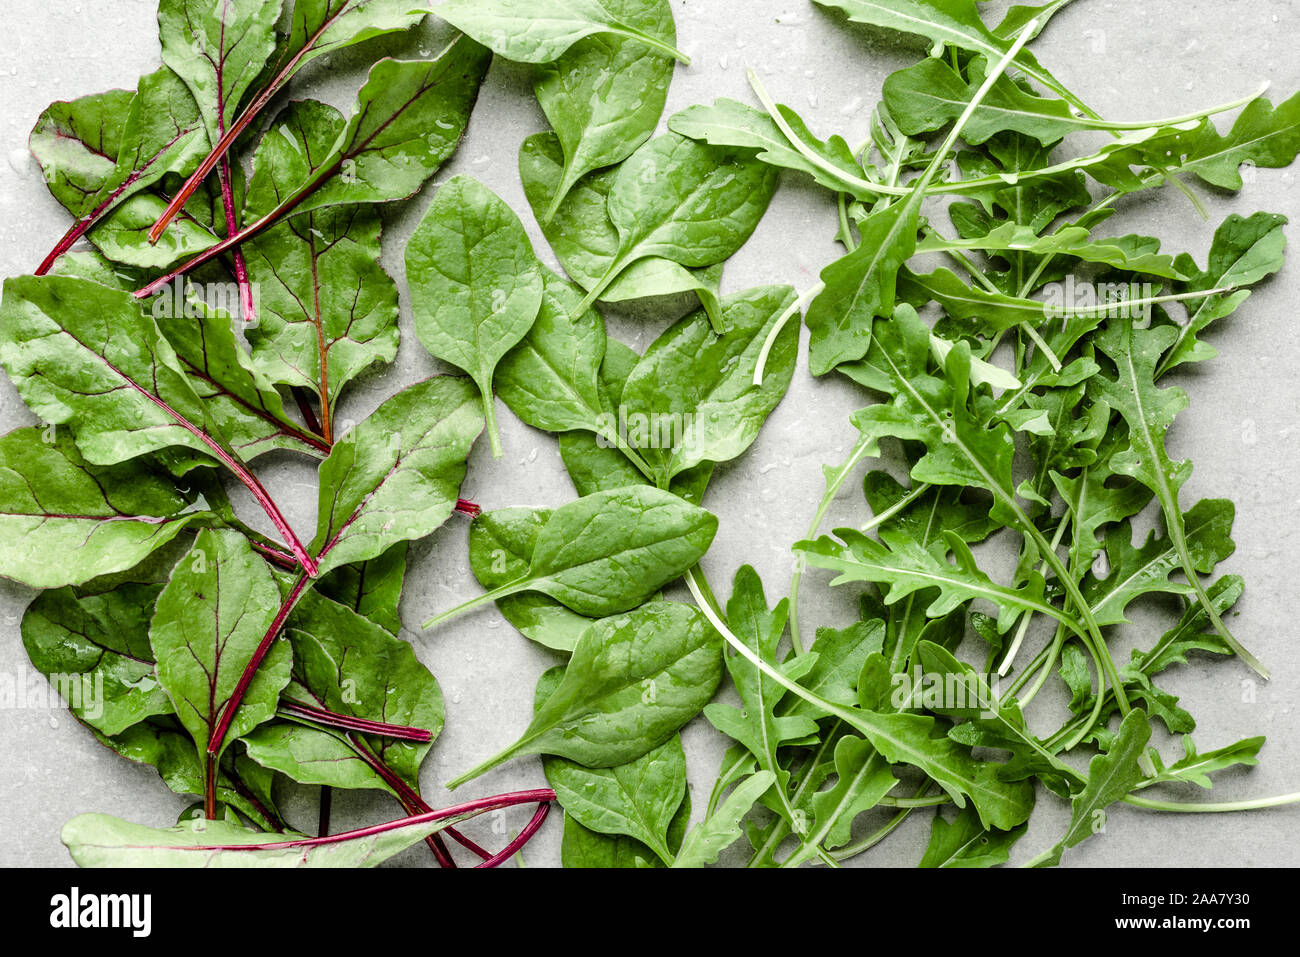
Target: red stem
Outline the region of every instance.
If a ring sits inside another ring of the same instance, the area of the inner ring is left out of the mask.
[[[230,726],[262,662],[270,650],[289,615],[300,599],[310,580],[307,574],[301,574],[289,594],[284,600],[264,638],[246,667],[234,691],[223,708],[217,723],[211,734],[207,748],[208,756],[219,754]]]
[[[253,548],[259,552],[270,561],[288,570],[295,570],[298,566],[297,560],[291,555],[257,541],[250,538],[249,541]]]
[[[348,735],[349,742],[360,757],[393,788],[402,804],[407,807],[409,813],[426,812],[432,809],[418,793],[353,735]],[[444,832],[449,836],[484,860],[493,857],[490,853],[452,827],[448,827]],[[440,845],[441,851],[446,852],[446,845]],[[439,849],[435,848],[435,857]],[[455,867],[454,860],[450,866]]]
[[[472,518],[477,517],[481,514],[483,508],[471,501],[463,499],[458,499],[455,510]]]
[[[551,803],[540,803],[533,817],[516,838],[496,855],[475,866],[481,868],[494,868],[508,860],[524,846],[540,828],[550,812]]]
[[[324,709],[289,701],[281,701],[279,706],[280,710],[324,726],[397,740],[421,743],[428,743],[432,741],[432,734],[424,729],[383,723],[341,714]]]
[[[260,113],[296,70],[304,56],[313,48],[320,37],[346,9],[346,5],[329,18],[236,120],[222,136],[217,144],[179,191],[150,230],[149,237],[151,244],[156,243],[169,224],[189,200],[202,182],[211,172],[218,162],[224,159],[236,140]]]
[[[300,386],[293,386],[291,391],[308,429],[317,436],[322,436],[322,428],[315,412],[312,408],[306,390]],[[325,444],[325,452],[329,452],[329,445]]]
[[[550,789],[534,789],[479,799],[463,804],[419,814],[338,834],[312,838],[303,838],[272,843],[249,845],[217,845],[199,846],[187,845],[176,849],[194,851],[259,851],[327,846],[385,833],[407,826],[433,822],[469,814],[477,814],[532,803],[548,803],[555,800],[555,792]]]
[[[241,308],[244,324],[249,325],[257,321],[256,308],[251,283],[242,249],[236,248],[232,253],[235,277],[240,290]],[[233,235],[238,229],[231,183],[231,175],[228,157],[224,156],[220,160],[219,180],[228,235]]]

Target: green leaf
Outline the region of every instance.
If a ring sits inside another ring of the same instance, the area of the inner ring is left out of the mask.
[[[110,465],[174,446],[210,455],[211,449],[195,431],[214,432],[210,417],[172,347],[162,337],[155,322],[131,294],[78,278],[46,276],[6,279],[0,323],[0,360],[29,408],[47,422],[71,425],[80,452],[94,465]]]
[[[593,308],[579,315],[576,310],[583,295],[572,286],[543,267],[544,291],[536,322],[523,340],[502,359],[496,373],[497,392],[510,409],[529,426],[551,432],[565,432],[574,430],[599,431],[604,405],[601,392],[600,371],[607,347],[604,320]]]
[[[619,251],[620,236],[608,213],[608,196],[619,174],[619,167],[589,174],[572,187],[552,217],[546,218],[564,177],[564,153],[558,138],[551,132],[528,137],[521,146],[519,163],[525,194],[547,240],[570,278],[585,289],[593,288],[610,269]],[[698,294],[704,306],[715,312],[721,265],[692,270],[665,258],[650,256],[630,265],[600,296],[607,303],[688,292]]]
[[[514,757],[531,754],[555,754],[588,767],[611,767],[631,762],[664,743],[711,699],[721,677],[720,639],[695,607],[656,600],[629,613],[594,622],[578,643],[563,679],[539,710],[519,740],[494,757],[448,784],[454,788]]]
[[[1197,561],[1190,551],[1183,514],[1179,505],[1179,490],[1191,474],[1191,462],[1171,462],[1165,447],[1166,434],[1176,416],[1189,402],[1182,389],[1157,389],[1153,376],[1161,357],[1179,336],[1172,326],[1160,326],[1135,331],[1129,322],[1110,322],[1096,337],[1097,347],[1115,363],[1116,378],[1099,375],[1092,380],[1098,396],[1118,412],[1130,429],[1130,445],[1110,458],[1110,467],[1119,474],[1131,476],[1151,489],[1160,503],[1168,535],[1178,553],[1183,570],[1219,634],[1247,664],[1265,676],[1263,665],[1232,636],[1212,606],[1197,573]]]
[[[64,827],[61,839],[78,865],[84,867],[211,867],[340,868],[374,867],[441,830],[478,815],[483,810],[429,819],[429,814],[315,840],[291,833],[282,834],[257,832],[220,821],[195,820],[170,829],[149,828],[102,814],[85,814],[72,819]]]
[[[608,287],[631,265],[651,257],[667,259],[689,268],[709,267],[727,261],[748,240],[766,210],[777,185],[778,175],[771,167],[729,151],[701,144],[672,133],[647,142],[619,167],[607,198],[608,215],[620,238],[613,261],[589,290],[586,304],[601,298]]]
[[[290,30],[284,44],[287,50],[298,51],[291,76],[314,59],[384,34],[405,30],[422,20],[428,11],[421,9],[413,10],[409,0],[294,0]]]
[[[42,114],[31,134],[30,146],[53,196],[81,223],[93,223],[124,202],[156,184],[168,172],[182,173],[191,169],[208,146],[200,111],[181,79],[165,67],[140,79],[136,94],[116,89],[70,101],[55,102]]]
[[[985,868],[1008,863],[1011,848],[1025,833],[1028,825],[1022,825],[1007,831],[990,830],[985,828],[973,811],[967,809],[959,812],[951,822],[938,813],[934,816],[929,843],[919,866],[923,868]]]
[[[261,725],[243,738],[249,757],[264,768],[283,775],[300,784],[322,786],[353,790],[366,789],[393,793],[387,783],[339,733],[279,720],[273,720]]]
[[[298,605],[284,630],[293,650],[293,682],[285,692],[287,699],[366,720],[427,730],[435,740],[443,727],[443,697],[434,676],[416,657],[411,645],[342,605],[309,592]],[[420,765],[433,745],[365,735],[358,735],[371,751],[409,784],[418,789]]]
[[[1138,763],[1146,750],[1151,731],[1147,715],[1140,709],[1133,709],[1124,720],[1114,742],[1108,751],[1093,758],[1089,766],[1087,787],[1072,799],[1072,810],[1070,822],[1063,837],[1055,846],[1033,861],[1034,866],[1053,866],[1059,863],[1064,850],[1077,845],[1091,836],[1104,830],[1106,821],[1106,808],[1128,795],[1145,777]]]
[[[1243,184],[1240,168],[1247,164],[1257,167],[1276,168],[1288,166],[1300,152],[1300,92],[1276,107],[1265,97],[1257,97],[1242,111],[1227,135],[1220,135],[1211,120],[1205,119],[1193,132],[1179,135],[1176,155],[1183,157],[1177,165],[1179,170],[1193,173],[1212,185],[1231,190],[1240,190]]]
[[[402,625],[399,609],[406,577],[408,544],[404,542],[389,549],[376,558],[337,568],[316,583],[315,591],[349,608],[395,635],[400,633]]]
[[[333,421],[336,403],[345,386],[368,368],[393,361],[399,348],[397,287],[378,262],[381,252],[381,221],[376,211],[360,204],[304,213],[272,228],[244,246],[250,277],[260,291],[258,326],[247,331],[255,363],[272,382],[311,389],[321,402],[323,426]],[[333,108],[310,100],[293,103],[276,120],[275,134],[263,138],[254,160],[253,188],[291,189],[306,173],[295,167],[306,157],[326,154],[345,123]]]
[[[0,439],[0,527],[4,532],[4,546],[0,551],[0,575],[40,588],[56,588],[84,583],[98,576],[131,568],[176,537],[191,523],[205,516],[204,502],[181,494],[170,479],[143,461],[98,468],[84,461],[66,430],[17,429]]]
[[[741,456],[755,440],[765,420],[782,399],[792,380],[798,347],[798,328],[792,323],[782,331],[768,357],[762,386],[753,385],[755,369],[767,336],[795,298],[791,288],[762,287],[727,297],[722,303],[724,334],[716,335],[703,311],[679,320],[651,345],[626,381],[619,406],[619,421],[609,421],[604,432],[608,441],[617,429],[626,429],[625,442],[637,450],[652,467],[656,483],[664,487],[678,475],[705,462],[722,463]]]
[[[484,588],[493,589],[517,580],[528,573],[539,535],[552,514],[550,510],[516,508],[482,513],[471,522],[469,538],[469,559],[472,572]],[[497,605],[503,616],[526,637],[556,651],[572,652],[593,620],[569,610],[557,600],[536,592],[524,592],[499,599]]]
[[[172,704],[155,677],[153,653],[149,643],[149,623],[161,583],[127,582],[105,588],[93,585],[42,592],[27,608],[21,623],[22,641],[34,666],[52,680],[76,719],[107,735],[115,735],[153,715],[171,714]]]
[[[998,61],[1012,47],[1013,37],[996,34],[988,29],[980,18],[975,0],[814,0],[821,6],[841,10],[853,21],[922,36],[936,44],[949,45],[982,55],[992,62]],[[1040,65],[1028,49],[1022,49],[1011,63],[1025,75],[1063,95],[1068,93],[1057,80]]]
[[[672,867],[703,867],[717,862],[719,855],[741,836],[741,822],[757,801],[774,783],[774,776],[769,771],[759,771],[740,783],[714,813],[687,832],[680,851],[673,863]]]
[[[239,532],[206,530],[199,534],[189,554],[182,558],[158,598],[148,635],[157,665],[157,679],[172,700],[177,715],[203,755],[243,673],[266,634],[280,606],[280,594],[268,567]],[[274,716],[279,694],[289,680],[291,657],[289,643],[277,640],[256,673],[229,727],[223,747]]]
[[[1241,287],[1254,285],[1283,267],[1286,239],[1283,228],[1288,221],[1283,215],[1260,212],[1246,218],[1234,214],[1227,217],[1217,230],[1210,251],[1208,268],[1200,271],[1189,255],[1180,256],[1176,264],[1188,277],[1187,282],[1174,285],[1175,292],[1182,293],[1229,288],[1237,291],[1188,301],[1188,321],[1179,327],[1173,344],[1162,358],[1156,372],[1157,378],[1182,363],[1203,361],[1217,356],[1217,350],[1196,338],[1211,323],[1229,317],[1251,294]]]
[[[621,163],[652,136],[662,114],[674,68],[672,58],[648,54],[644,44],[635,38],[606,33],[581,40],[552,63],[536,68],[533,91],[563,146],[565,160],[564,177],[547,213],[549,220],[576,182],[592,171]],[[672,12],[667,0],[623,0],[624,21],[642,33],[675,45],[676,35]]]
[[[757,151],[756,158],[768,164],[809,174],[820,185],[863,201],[875,201],[880,194],[863,188],[863,172],[846,141],[838,135],[822,141],[813,136],[797,113],[783,104],[777,107],[784,121],[799,137],[800,143],[816,155],[816,162],[796,148],[774,119],[763,111],[731,99],[721,97],[711,106],[693,105],[671,117],[668,125],[672,132],[716,146]]]
[[[1258,764],[1257,753],[1266,741],[1263,736],[1251,737],[1209,752],[1199,753],[1190,735],[1185,735],[1182,739],[1184,758],[1166,767],[1156,754],[1156,775],[1148,783],[1189,782],[1206,789],[1212,788],[1211,773],[1234,767],[1250,767]]]
[[[1141,594],[1159,593],[1196,596],[1191,585],[1170,581],[1170,576],[1182,569],[1181,555],[1171,538],[1152,531],[1139,549],[1132,546],[1132,527],[1127,520],[1111,527],[1106,537],[1106,551],[1108,558],[1108,574],[1100,579],[1093,572],[1082,582],[1081,589],[1100,625],[1124,623],[1126,607]],[[1207,573],[1236,550],[1230,535],[1236,508],[1225,499],[1207,499],[1199,502],[1183,516],[1182,524],[1193,566],[1198,572]]]
[[[335,443],[330,455],[320,468],[320,498],[318,508],[318,531],[311,550],[319,556],[321,574],[344,565],[376,558],[398,543],[422,538],[440,527],[453,512],[466,471],[466,458],[483,425],[478,400],[468,381],[450,377],[435,377],[408,388],[387,400],[380,408]]]
[[[158,18],[163,62],[183,80],[197,103],[206,125],[210,142],[215,145],[236,118],[241,103],[275,50],[276,40],[275,28],[281,13],[281,3],[276,0],[224,0],[219,5],[207,0],[160,0]]]
[[[260,184],[256,177],[250,182],[244,210],[245,223],[272,223],[290,211],[296,215],[341,204],[389,202],[411,196],[443,165],[459,145],[491,58],[487,49],[461,36],[433,60],[410,61],[382,60],[371,69],[347,123],[329,152],[322,157],[303,158],[304,180],[287,194]]]
[[[418,337],[431,354],[466,371],[481,390],[494,457],[500,459],[503,455],[497,433],[492,381],[498,362],[531,330],[542,304],[544,277],[524,228],[509,206],[479,182],[461,175],[442,186],[406,249],[406,262]]]
[[[914,196],[873,213],[860,224],[861,244],[857,249],[825,268],[820,275],[826,289],[810,304],[805,320],[810,330],[810,366],[814,375],[823,375],[839,365],[861,359],[867,354],[872,338],[874,318],[893,315],[898,272],[915,251],[919,217],[919,196]]]
[[[622,835],[604,835],[586,828],[566,813],[561,848],[562,865],[567,868],[662,868],[666,866],[656,854],[638,840]],[[680,847],[691,817],[691,802],[688,788],[668,830],[668,847],[674,854]]]
[[[435,14],[507,59],[530,63],[546,63],[556,60],[576,43],[586,37],[605,34],[632,38],[655,53],[671,56],[687,64],[690,60],[674,48],[675,37],[671,31],[665,33],[655,28],[665,24],[661,17],[647,22],[644,0],[447,0],[434,8]],[[655,5],[666,5],[663,0],[655,0]],[[666,25],[672,27],[670,13]]]
[[[673,854],[669,846],[668,832],[686,794],[686,758],[679,735],[631,762],[610,768],[591,769],[563,758],[547,757],[542,761],[546,776],[568,818],[597,833],[630,837],[647,846],[666,864],[672,864]]]
[[[890,769],[873,746],[865,739],[852,735],[844,735],[836,744],[834,750],[834,768],[836,779],[832,786],[812,794],[810,802],[816,821],[809,835],[800,835],[804,847],[786,862],[787,866],[810,859],[814,847],[822,845],[832,848],[841,847],[849,842],[854,821],[858,815],[874,808],[898,783]]]
[[[527,574],[425,623],[426,629],[480,604],[530,590],[549,595],[579,614],[594,617],[617,614],[639,606],[661,588],[694,566],[707,550],[717,530],[716,517],[670,493],[647,486],[628,486],[590,495],[555,510],[538,534]]]

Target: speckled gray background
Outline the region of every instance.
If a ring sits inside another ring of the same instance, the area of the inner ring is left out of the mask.
[[[1260,732],[1269,736],[1260,768],[1222,776],[1215,797],[1237,799],[1300,790],[1300,666],[1295,655],[1300,512],[1295,476],[1300,464],[1300,384],[1294,328],[1300,293],[1300,262],[1293,262],[1210,337],[1222,358],[1178,377],[1194,399],[1172,433],[1171,453],[1197,462],[1183,502],[1224,495],[1237,500],[1236,553],[1222,569],[1244,575],[1249,587],[1232,624],[1239,638],[1273,668],[1273,681],[1257,684],[1244,666],[1196,661],[1161,682],[1193,706],[1203,751]],[[1290,0],[1075,0],[1035,44],[1040,60],[1110,119],[1156,119],[1244,95],[1271,78],[1276,102],[1300,88],[1300,4]],[[134,83],[159,63],[154,0],[4,0],[0,88],[0,275],[30,271],[67,226],[67,216],[48,194],[25,143],[34,120],[49,102]],[[912,59],[892,35],[853,26],[803,0],[674,0],[681,46],[695,62],[677,73],[667,112],[723,95],[750,101],[743,70],[754,66],[777,97],[799,109],[817,132],[861,140],[884,77]],[[772,595],[784,591],[791,565],[789,543],[802,537],[822,487],[821,463],[840,461],[854,439],[846,416],[861,403],[856,388],[833,379],[814,382],[801,367],[787,398],[744,459],[719,471],[707,501],[722,527],[705,565],[720,590],[742,562],[756,565]],[[134,766],[97,745],[91,735],[58,710],[0,710],[0,864],[67,866],[59,827],[76,812],[101,811],[156,825],[169,825],[188,801],[167,791],[151,768]],[[514,739],[528,721],[535,678],[556,658],[514,633],[491,608],[428,636],[406,633],[446,693],[447,725],[423,771],[426,794],[435,806],[448,798],[439,784]],[[1291,863],[1300,844],[1300,808],[1226,816],[1165,816],[1122,807],[1111,815],[1107,834],[1066,855],[1071,865],[1258,865]],[[822,192],[790,175],[755,236],[727,268],[726,291],[780,280],[805,290],[836,253],[833,209]],[[441,176],[470,172],[496,190],[522,213],[543,257],[552,258],[523,201],[515,161],[519,143],[546,124],[530,93],[529,68],[498,61],[487,80],[467,140]],[[1216,223],[1230,212],[1274,211],[1300,221],[1296,168],[1260,171],[1239,197],[1207,195],[1208,224],[1173,189],[1131,199],[1105,230],[1154,234],[1203,261]],[[502,408],[503,462],[477,448],[464,494],[489,507],[560,504],[575,497],[551,439],[520,424]],[[457,520],[414,549],[402,615],[412,624],[478,590],[465,564],[465,522]],[[437,367],[415,342],[404,297],[402,354],[394,368],[366,379],[347,397],[342,417],[361,419],[385,397]],[[310,537],[316,506],[312,471],[286,459],[266,459],[267,482],[304,538]],[[365,72],[358,56],[340,57],[304,72],[293,89],[348,108]],[[19,637],[19,620],[32,592],[0,581],[0,669],[16,676],[30,671]],[[684,732],[696,809],[707,797],[722,749],[721,737],[701,718]],[[642,349],[688,302],[652,302],[634,313],[607,310],[611,332]],[[402,248],[431,198],[432,187],[411,202],[386,207],[385,264],[399,277]],[[859,863],[909,865],[918,860],[930,825],[923,811]],[[851,621],[852,590],[830,593],[815,573],[805,585],[802,613],[808,625]],[[1055,840],[1067,817],[1062,803],[1046,794],[1014,859],[1025,860]],[[467,797],[543,784],[539,762],[525,758],[467,785]],[[393,814],[394,806],[381,795],[336,796],[336,828]],[[558,864],[561,824],[557,814],[527,849],[529,866]],[[0,386],[0,427],[6,430],[33,422],[6,379]],[[826,526],[861,521],[865,507],[850,481]],[[1141,617],[1115,641],[1122,661],[1132,640],[1148,644],[1164,619]],[[431,51],[440,28],[435,24],[393,46],[400,57]],[[285,801],[292,820],[314,827],[312,797],[303,790]],[[424,866],[429,856],[413,850],[400,861]],[[987,3],[992,19],[1008,4]]]

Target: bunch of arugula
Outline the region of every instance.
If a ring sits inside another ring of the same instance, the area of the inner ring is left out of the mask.
[[[1262,95],[1164,122],[1108,123],[1041,66],[1026,45],[1068,0],[1015,9],[989,29],[971,0],[826,1],[858,21],[926,36],[933,55],[888,80],[866,145],[820,139],[753,79],[761,110],[728,100],[679,112],[656,138],[678,52],[668,0],[446,0],[433,11],[463,34],[432,62],[377,62],[350,119],[314,100],[289,104],[253,148],[251,176],[238,159],[258,117],[311,58],[410,26],[424,15],[381,0],[237,0],[220,5],[161,0],[164,69],[127,91],[50,107],[32,137],[52,190],[78,221],[34,276],[5,283],[0,359],[34,412],[53,427],[2,438],[8,526],[0,573],[43,589],[22,623],[30,657],[48,675],[75,675],[68,703],[106,746],[155,766],[172,789],[203,796],[202,817],[163,832],[89,814],[70,822],[63,837],[80,863],[372,865],[424,839],[442,865],[454,864],[442,832],[495,866],[532,837],[554,797],[563,806],[565,866],[703,866],[746,836],[754,865],[836,864],[884,840],[914,808],[955,804],[956,817],[937,816],[922,866],[984,866],[1006,861],[1043,787],[1072,803],[1070,829],[1037,863],[1056,863],[1116,800],[1161,810],[1234,810],[1290,800],[1187,806],[1135,794],[1255,761],[1262,737],[1167,762],[1149,745],[1151,716],[1186,736],[1195,722],[1152,678],[1194,652],[1253,659],[1222,622],[1244,587],[1234,575],[1203,582],[1232,550],[1230,502],[1180,503],[1191,464],[1170,461],[1163,440],[1187,397],[1157,380],[1215,352],[1198,337],[1283,263],[1281,216],[1231,217],[1217,230],[1207,269],[1145,237],[1093,235],[1126,196],[1189,176],[1237,190],[1240,165],[1286,166],[1300,150],[1293,99],[1275,110]],[[407,543],[431,534],[458,509],[472,515],[468,557],[485,594],[426,622],[429,629],[490,602],[526,637],[568,658],[538,681],[534,718],[515,743],[449,783],[453,788],[521,755],[540,755],[550,787],[433,811],[419,795],[419,768],[443,722],[438,684],[398,635]],[[828,485],[798,556],[790,596],[770,607],[757,573],[742,567],[723,605],[701,569],[718,521],[701,506],[715,467],[743,456],[790,385],[797,358],[797,317],[807,301],[813,373],[840,372],[884,399],[852,417],[861,437]],[[334,429],[342,386],[397,353],[396,287],[380,266],[377,204],[411,197],[456,148],[492,54],[534,65],[535,94],[554,130],[525,140],[518,159],[526,197],[567,279],[542,266],[517,215],[483,184],[464,176],[443,183],[405,252],[416,332],[425,349],[469,377],[438,377],[403,390],[342,436]],[[802,300],[787,286],[721,294],[722,267],[758,226],[784,169],[806,173],[837,196],[845,255]],[[469,450],[485,423],[497,458],[496,398],[529,426],[554,434],[579,498],[557,509],[479,509],[457,498]],[[340,836],[290,834],[274,802],[279,777],[328,789],[387,790],[408,816]],[[317,535],[304,546],[247,463],[272,448],[321,458]],[[796,601],[807,564],[868,584],[857,623],[804,640]],[[700,301],[641,354],[609,336],[595,305],[686,293]],[[732,741],[701,821],[693,827],[680,729],[701,713]],[[833,498],[886,439],[903,450],[910,485],[870,472],[865,525],[817,537]],[[1106,636],[1147,593],[1183,600],[1179,622],[1121,668]],[[1136,324],[1112,303],[1052,307],[1034,294],[1079,273],[1081,282],[1151,283],[1155,291],[1120,304],[1152,316]],[[532,802],[539,811],[505,850],[491,855],[454,828],[474,814]],[[1071,694],[1071,718],[1046,737],[1031,731],[1023,710],[1056,673]],[[271,541],[238,519],[216,478],[221,467],[247,487],[284,540]],[[1006,542],[1018,556],[1010,583],[991,579],[975,556]],[[1106,131],[1114,140],[1086,157],[1052,158],[1076,131]],[[235,282],[241,316],[210,305],[189,282]],[[1055,624],[1042,648],[1005,688],[1037,615]],[[1135,548],[1131,521],[1153,502],[1164,528]],[[162,322],[150,296],[185,288],[183,315]],[[986,646],[982,672],[956,657],[969,626]],[[951,197],[952,237],[931,222],[928,204]],[[858,816],[883,807],[895,815],[873,833],[854,832]],[[110,699],[92,714],[75,691],[100,680]],[[956,266],[923,273],[914,258],[937,253]],[[741,706],[710,702],[727,675]],[[1209,116],[1245,106],[1227,135]],[[663,591],[683,578],[694,605]],[[83,235],[96,252],[68,252]]]

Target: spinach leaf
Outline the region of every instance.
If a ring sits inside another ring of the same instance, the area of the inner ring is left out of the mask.
[[[638,39],[607,33],[582,39],[552,63],[537,67],[533,88],[540,104],[563,146],[565,161],[564,176],[544,219],[550,221],[574,184],[590,172],[622,162],[651,137],[663,112],[674,67],[671,57],[648,55],[645,47]],[[672,13],[667,0],[623,0],[624,22],[641,32],[675,45],[676,39]]]
[[[434,8],[437,15],[507,59],[531,63],[547,63],[555,60],[584,37],[603,34],[632,38],[656,53],[673,57],[689,65],[689,59],[674,48],[675,38],[671,30],[664,31],[662,19],[647,22],[644,0],[486,0],[447,0]],[[670,14],[666,25],[671,28]]]
[[[629,613],[594,622],[578,643],[561,682],[541,706],[527,729],[513,745],[447,784],[456,787],[517,756],[540,753],[561,756],[587,767],[611,767],[631,762],[664,743],[703,708],[715,691],[722,675],[719,639],[698,611],[684,604],[654,601]]]
[[[428,352],[466,371],[481,390],[493,455],[500,460],[503,454],[496,423],[493,377],[499,360],[525,337],[535,322],[542,304],[544,277],[521,222],[503,201],[475,179],[461,176],[453,179],[441,187],[406,249],[406,265],[411,288],[417,333]]]
[[[593,617],[616,614],[636,607],[665,585],[692,567],[707,550],[717,530],[717,519],[709,513],[665,491],[646,486],[628,486],[587,496],[555,510],[538,534],[527,573],[459,607],[426,621],[426,629],[482,604],[527,591],[537,591],[556,599],[577,613]]]

